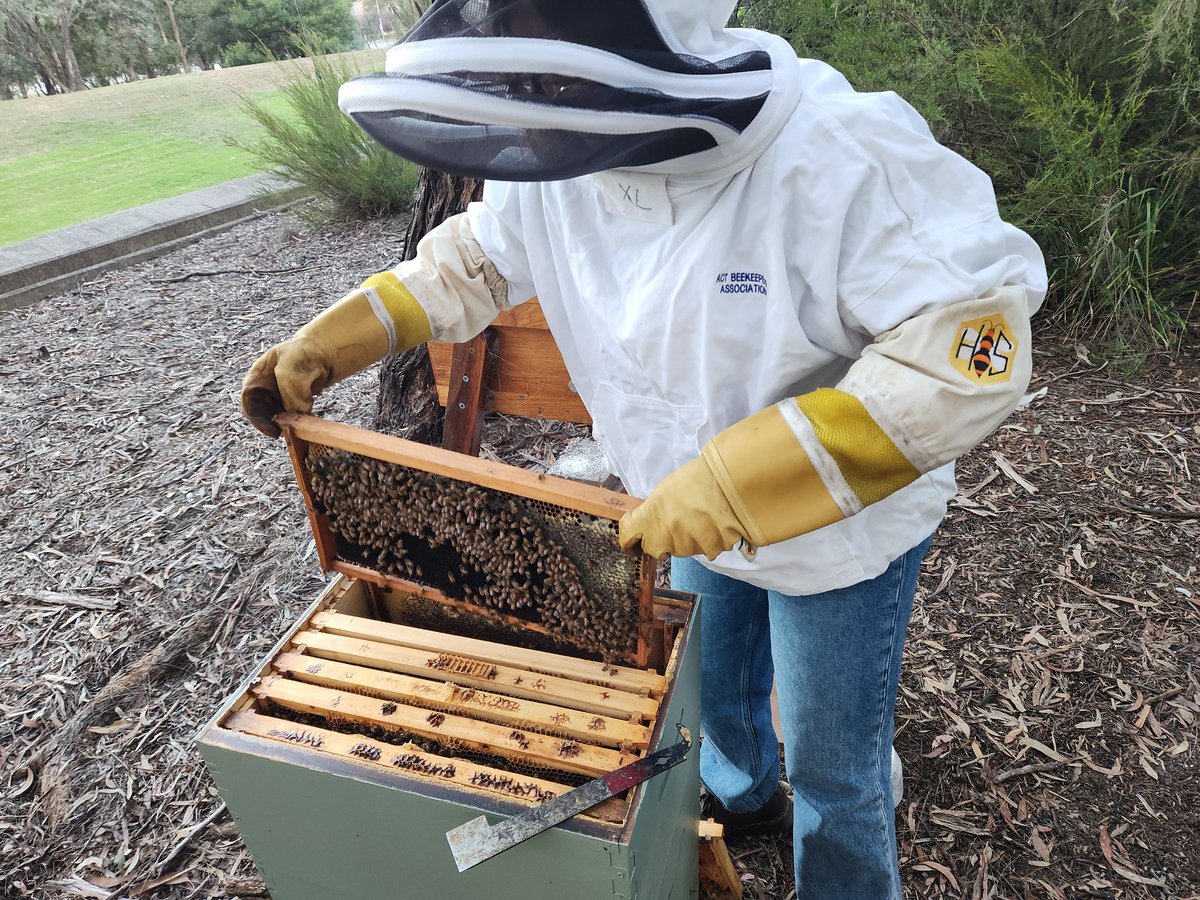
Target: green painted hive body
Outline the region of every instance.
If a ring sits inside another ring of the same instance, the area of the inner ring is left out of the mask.
[[[286,741],[243,732],[226,724],[240,713],[249,716],[256,705],[255,684],[272,673],[272,662],[316,614],[356,605],[358,614],[369,613],[364,588],[345,577],[336,580],[287,634],[258,671],[198,734],[198,746],[275,900],[331,900],[335,898],[390,898],[418,900],[606,900],[613,897],[646,900],[683,900],[697,897],[698,745],[685,762],[632,790],[624,824],[575,818],[460,874],[454,864],[445,833],[484,812],[491,824],[530,806],[314,748],[316,741],[300,724]],[[677,632],[666,671],[668,679],[646,753],[678,740],[677,723],[699,736],[699,633],[697,617],[676,603]]]

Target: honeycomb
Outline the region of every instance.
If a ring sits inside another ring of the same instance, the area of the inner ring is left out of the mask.
[[[640,561],[621,552],[616,541],[616,522],[570,509],[318,444],[310,444],[304,461],[314,503],[327,518],[340,557],[345,561],[436,589],[446,597],[488,614],[516,617],[568,645],[610,661],[636,657]]]

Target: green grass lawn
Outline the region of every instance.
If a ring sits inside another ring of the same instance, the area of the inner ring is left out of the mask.
[[[258,128],[240,109],[241,97],[249,97],[276,113],[287,114],[287,105],[277,91],[290,66],[301,64],[298,60],[159,78],[56,96],[0,102],[0,223],[0,246],[103,215],[241,177],[259,169],[246,152],[226,144],[226,139],[253,140]],[[353,55],[355,64],[364,71],[382,69],[383,51],[369,51]]]

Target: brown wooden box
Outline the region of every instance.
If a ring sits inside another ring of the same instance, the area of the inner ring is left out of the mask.
[[[488,410],[506,414],[590,424],[590,415],[572,386],[565,363],[550,331],[538,301],[534,298],[500,314],[487,330],[495,336],[489,348],[483,389]],[[455,345],[430,341],[428,348],[441,406],[447,407],[451,392],[451,374]]]

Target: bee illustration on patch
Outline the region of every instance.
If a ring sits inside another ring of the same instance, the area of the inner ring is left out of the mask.
[[[956,342],[951,348],[950,363],[966,377],[976,381],[1005,382],[1011,375],[1011,362],[1016,350],[1016,340],[1011,337],[1003,318],[987,318],[962,323],[957,333]]]
[[[971,366],[977,378],[982,378],[984,374],[991,369],[992,355],[996,340],[996,330],[994,326],[987,326],[978,340],[976,350],[971,360]]]

